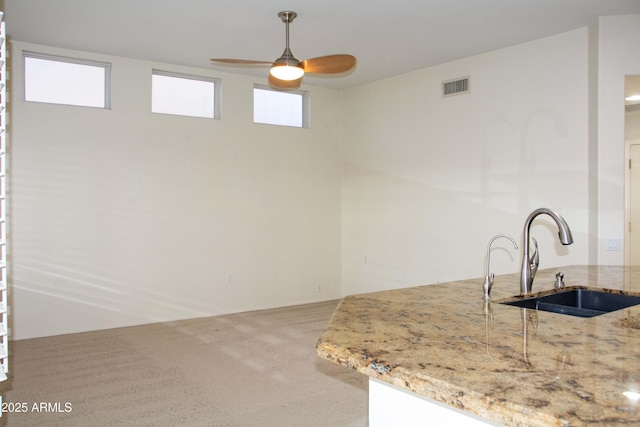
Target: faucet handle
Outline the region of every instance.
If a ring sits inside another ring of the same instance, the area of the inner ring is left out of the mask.
[[[490,295],[491,289],[494,283],[494,279],[495,275],[492,273],[490,273],[485,276],[484,284],[483,285],[484,295],[484,299],[485,301],[489,301],[491,299]]]
[[[530,262],[531,278],[533,279],[537,271],[539,264],[539,254],[537,240],[534,238],[532,238],[534,246],[534,252],[529,261]]]

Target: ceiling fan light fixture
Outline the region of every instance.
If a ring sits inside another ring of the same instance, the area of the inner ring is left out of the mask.
[[[288,81],[292,80],[296,80],[300,78],[304,75],[304,71],[300,64],[295,65],[276,63],[270,68],[270,74],[276,78],[282,80]]]
[[[270,74],[276,78],[282,80],[290,81],[291,80],[296,80],[300,78],[304,75],[304,69],[299,60],[296,59],[291,52],[287,45],[281,57],[275,60],[270,70]]]

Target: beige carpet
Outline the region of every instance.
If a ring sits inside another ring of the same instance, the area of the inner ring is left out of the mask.
[[[337,305],[337,300],[308,305],[61,336],[15,341],[10,344],[10,379],[0,385],[5,410],[27,409],[22,413],[2,413],[0,425],[13,426],[349,426],[367,426],[367,377],[316,357],[315,345]]]

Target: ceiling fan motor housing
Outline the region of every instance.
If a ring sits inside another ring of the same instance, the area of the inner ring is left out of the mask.
[[[289,48],[287,47],[284,51],[281,57],[280,57],[274,61],[274,65],[295,66],[300,66],[300,61],[295,58]]]

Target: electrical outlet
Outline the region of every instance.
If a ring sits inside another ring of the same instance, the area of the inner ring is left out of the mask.
[[[230,284],[233,283],[233,277],[231,272],[226,272],[225,275],[225,282],[226,284]]]
[[[317,291],[318,293],[321,292],[321,285],[319,284],[317,284]]]

